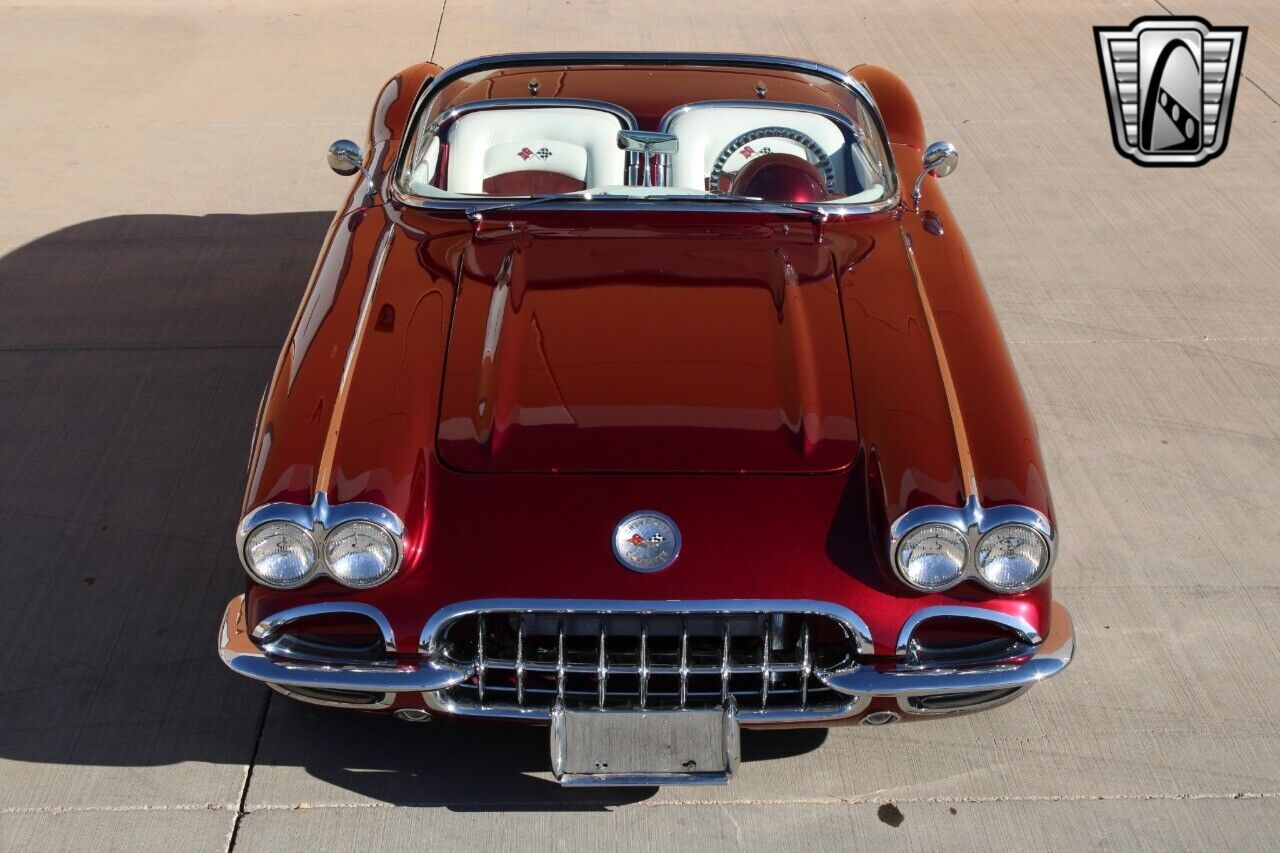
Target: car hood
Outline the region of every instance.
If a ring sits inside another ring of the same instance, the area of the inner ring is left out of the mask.
[[[456,302],[449,335],[437,438],[439,457],[448,466],[468,472],[715,472],[816,473],[845,469],[857,454],[850,361],[831,251],[814,243],[810,229],[771,229],[666,233],[643,229],[541,229],[477,235],[458,257]]]

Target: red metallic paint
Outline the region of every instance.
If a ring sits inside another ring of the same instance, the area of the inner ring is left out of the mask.
[[[857,450],[848,359],[830,250],[816,244],[807,225],[787,235],[767,228],[745,231],[738,220],[685,228],[665,218],[623,218],[630,223],[571,224],[550,216],[474,240],[460,261],[458,294],[446,365],[439,429],[439,453],[447,465],[467,471],[660,472],[672,471],[811,472],[842,470],[850,465]]]
[[[906,617],[923,606],[964,601],[1019,615],[1047,634],[1051,603],[1049,582],[1020,595],[997,595],[969,581],[938,595],[912,592],[894,578],[885,555],[886,526],[904,510],[927,504],[961,505],[965,497],[953,423],[921,295],[907,262],[903,234],[909,237],[945,350],[983,504],[1022,503],[1053,517],[1035,436],[1005,345],[960,230],[932,178],[925,180],[921,210],[936,214],[944,234],[929,234],[911,210],[829,219],[820,236],[803,220],[736,211],[495,212],[475,231],[460,213],[434,213],[386,201],[385,185],[411,102],[437,67],[423,64],[390,81],[371,123],[372,162],[379,164],[378,193],[368,198],[358,182],[335,220],[265,399],[244,502],[245,511],[274,500],[306,503],[321,489],[332,503],[371,501],[386,505],[406,522],[406,561],[395,581],[357,592],[322,579],[292,592],[249,585],[251,621],[291,606],[338,597],[372,603],[389,616],[402,654],[413,654],[425,619],[447,603],[485,597],[657,599],[812,598],[848,605],[869,623],[878,653],[888,655]],[[545,96],[596,97],[620,103],[651,127],[669,108],[685,101],[735,96],[766,77],[771,98],[840,106],[845,96],[796,75],[729,70],[632,69],[526,69],[455,87],[457,100],[522,94],[535,76]],[[649,506],[678,520],[685,546],[672,568],[652,575],[627,571],[612,557],[609,534],[622,515]],[[353,332],[364,336],[350,375],[328,482],[316,482]],[[920,168],[910,115],[889,120],[902,187],[910,187]],[[482,359],[490,298],[500,279],[507,285],[497,356]],[[355,329],[375,253],[389,228],[392,235],[365,328]],[[885,78],[855,69],[887,101]],[[890,107],[911,113],[904,87]],[[559,407],[560,421],[528,412]]]
[[[915,99],[905,83],[891,71],[875,65],[864,64],[855,67],[849,71],[850,75],[864,84],[872,94],[885,125],[891,144],[907,146],[921,153],[925,147],[923,121]]]

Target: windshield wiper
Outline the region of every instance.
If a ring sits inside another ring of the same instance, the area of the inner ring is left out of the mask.
[[[622,200],[635,203],[638,209],[642,209],[646,203],[659,202],[686,202],[731,205],[748,208],[754,211],[798,216],[818,222],[824,221],[828,216],[824,211],[803,207],[795,203],[746,198],[741,196],[719,195],[661,194],[644,196],[618,193],[589,193],[585,191],[539,196],[487,207],[477,208],[467,215],[472,219],[482,218],[487,214],[523,210],[554,202],[574,201],[585,202]]]
[[[792,202],[770,201],[739,196],[723,195],[710,195],[702,196],[679,194],[668,195],[652,195],[639,198],[638,201],[689,201],[697,203],[728,204],[747,207],[753,210],[764,212],[797,214],[811,219],[826,219],[826,213],[801,206]]]
[[[607,194],[587,195],[585,191],[577,191],[572,193],[566,193],[538,196],[476,209],[468,215],[472,218],[489,213],[517,210],[535,207],[551,202],[572,201],[581,201],[590,202],[596,199],[605,198],[619,198],[623,196],[611,196]]]

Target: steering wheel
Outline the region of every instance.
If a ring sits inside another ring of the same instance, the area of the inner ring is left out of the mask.
[[[718,153],[708,178],[708,186],[711,192],[716,193],[720,192],[720,181],[724,173],[724,166],[733,155],[749,143],[764,138],[780,138],[789,140],[798,144],[810,155],[812,164],[821,172],[828,193],[834,195],[836,190],[834,169],[831,159],[817,142],[810,136],[794,129],[777,126],[768,126],[746,131],[733,139]]]

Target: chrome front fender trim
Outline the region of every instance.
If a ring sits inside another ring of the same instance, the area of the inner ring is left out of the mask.
[[[376,664],[351,665],[332,663],[281,661],[273,659],[253,641],[253,636],[245,621],[245,596],[241,595],[231,600],[224,615],[219,637],[219,654],[224,663],[233,671],[246,677],[276,685],[329,690],[345,690],[381,693],[419,692],[445,689],[467,679],[472,674],[463,668],[441,665],[429,660],[412,665]]]

